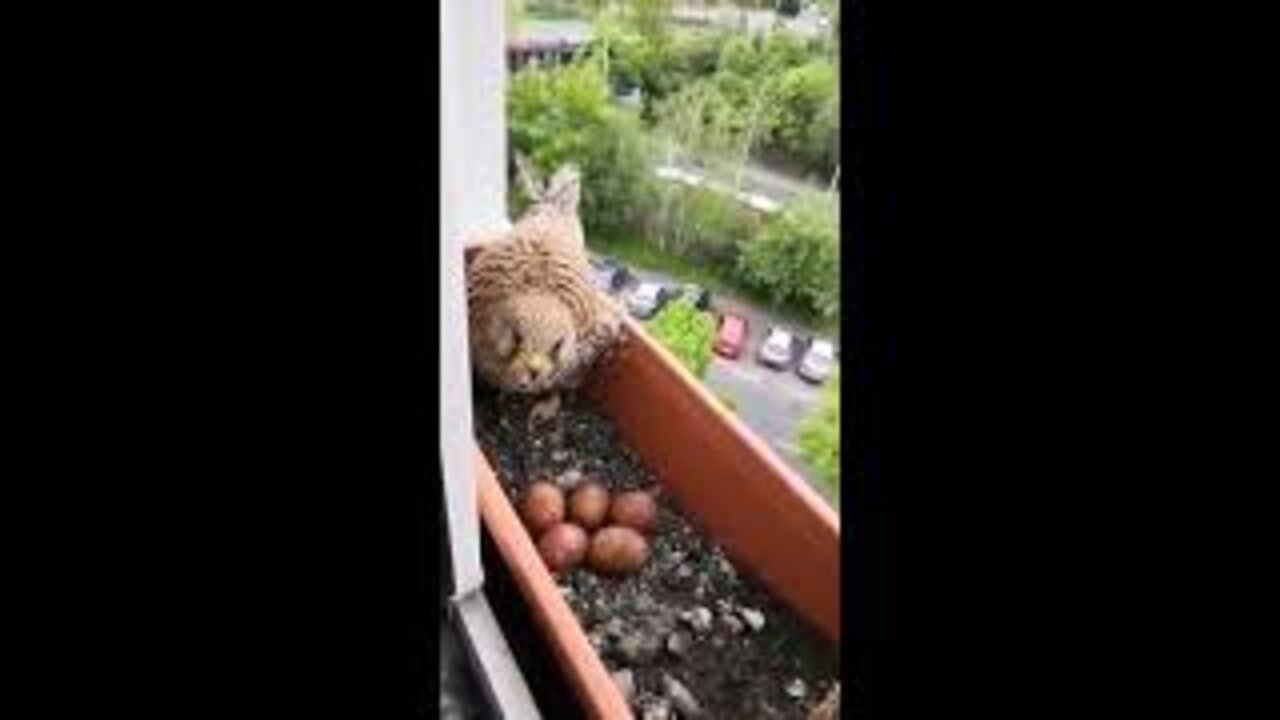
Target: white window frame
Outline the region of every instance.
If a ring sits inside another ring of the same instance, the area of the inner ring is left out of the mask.
[[[440,426],[446,497],[456,597],[478,589],[483,581],[478,545],[479,529],[474,473],[470,362],[468,353],[463,248],[467,237],[477,237],[506,226],[507,216],[504,10],[500,0],[446,0],[441,3],[440,112],[440,225],[438,238],[441,279],[439,305],[441,336],[440,349]]]
[[[467,240],[507,228],[507,198],[505,13],[502,0],[444,0],[440,4],[441,35],[440,40],[440,224],[438,237],[426,240],[438,244],[440,275],[440,446],[453,583],[452,611],[491,709],[507,720],[536,720],[541,717],[482,591],[484,577],[480,552],[481,526],[477,494],[463,248]]]

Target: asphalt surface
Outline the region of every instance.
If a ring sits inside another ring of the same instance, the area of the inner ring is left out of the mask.
[[[739,417],[779,454],[782,460],[804,477],[827,498],[832,496],[811,468],[801,458],[796,436],[803,421],[817,409],[823,387],[810,384],[798,377],[794,369],[777,370],[761,365],[757,359],[759,347],[764,342],[768,327],[777,324],[795,333],[808,334],[807,330],[773,318],[766,310],[737,298],[714,294],[710,309],[715,312],[733,312],[747,318],[749,325],[748,340],[741,356],[734,361],[715,355],[704,382],[713,391],[732,401]],[[675,279],[663,274],[628,266],[631,273],[640,281],[654,281],[669,285],[678,283]],[[625,296],[629,289],[623,290],[619,297]]]

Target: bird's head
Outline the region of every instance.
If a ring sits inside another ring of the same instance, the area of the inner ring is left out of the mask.
[[[490,337],[494,349],[506,365],[506,376],[512,389],[522,392],[543,392],[570,362],[576,350],[576,333],[573,315],[564,303],[552,296],[543,294],[523,294],[509,299],[491,316]]]

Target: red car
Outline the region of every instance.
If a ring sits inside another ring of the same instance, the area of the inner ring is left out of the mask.
[[[730,313],[725,313],[721,317],[713,348],[716,353],[728,358],[738,358],[745,347],[749,328],[748,321],[744,317]]]

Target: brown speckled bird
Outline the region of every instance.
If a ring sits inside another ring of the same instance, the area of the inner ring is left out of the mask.
[[[561,168],[544,189],[538,186],[522,162],[521,177],[535,204],[505,235],[481,246],[467,266],[471,361],[480,378],[503,391],[522,393],[544,393],[572,387],[597,357],[620,337],[620,311],[593,283],[578,211],[580,193],[578,172],[572,167]]]

